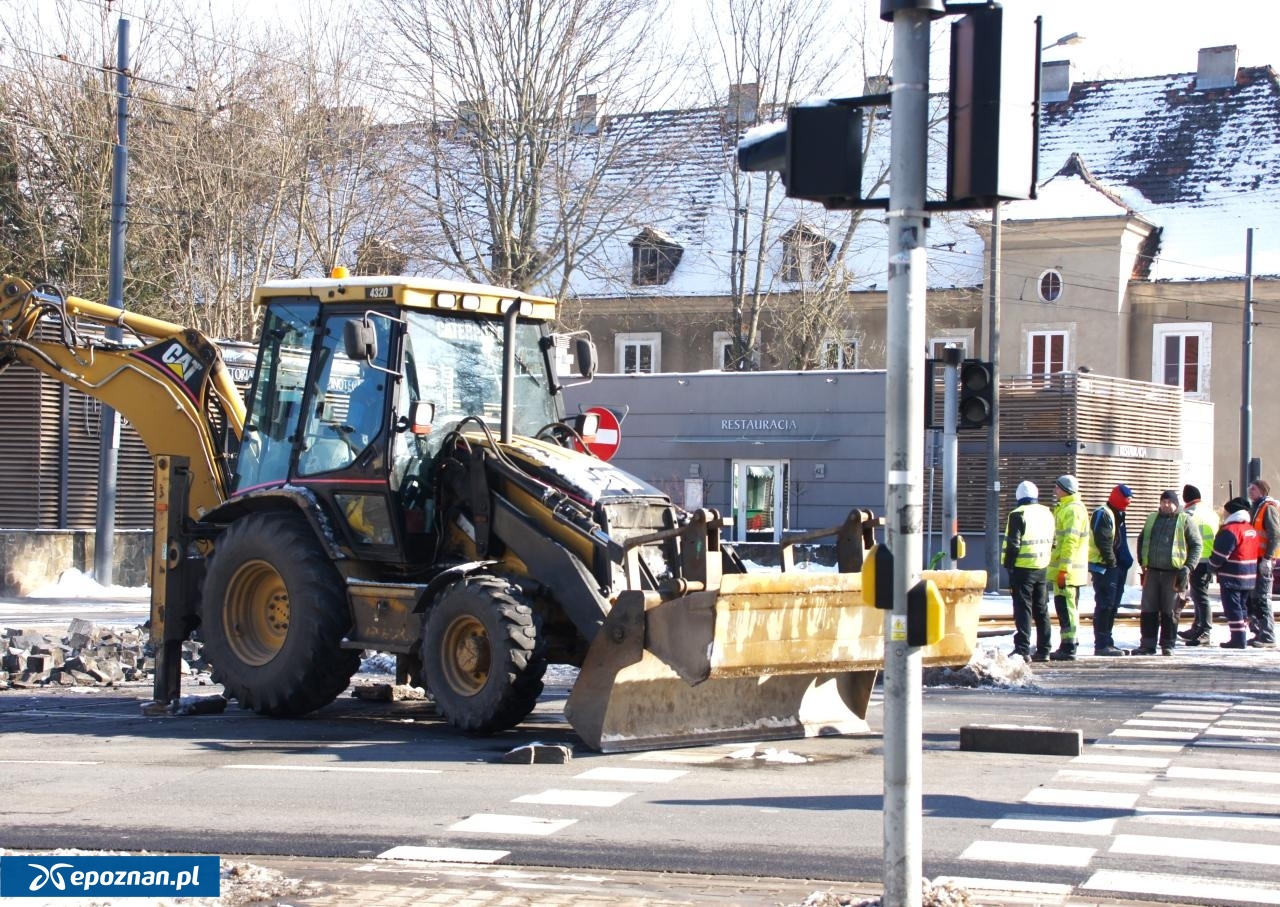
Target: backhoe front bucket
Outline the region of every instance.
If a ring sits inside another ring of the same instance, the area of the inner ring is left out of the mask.
[[[610,752],[705,743],[867,732],[865,718],[876,675],[883,662],[885,614],[862,602],[860,574],[724,574],[719,590],[696,592],[665,602],[652,593],[622,592],[592,644],[566,707],[567,718],[581,738],[594,749]],[[978,571],[925,572],[940,586],[946,605],[944,636],[923,651],[924,665],[967,664],[974,646],[985,573]]]

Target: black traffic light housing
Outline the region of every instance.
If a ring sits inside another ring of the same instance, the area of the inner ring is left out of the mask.
[[[871,98],[841,99],[821,104],[794,106],[787,109],[787,127],[762,137],[745,140],[738,146],[738,164],[743,171],[778,171],[790,197],[820,202],[829,209],[849,209],[866,206],[861,194],[863,117],[861,107],[871,102],[888,104],[888,96],[875,96]]]
[[[992,422],[995,392],[994,369],[992,363],[975,359],[966,359],[961,365],[959,377],[958,428],[975,428],[989,426]]]

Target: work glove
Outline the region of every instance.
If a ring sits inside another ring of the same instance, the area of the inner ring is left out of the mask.
[[[1067,569],[1060,569],[1057,575],[1057,587],[1061,589],[1065,589],[1067,584]]]
[[[1189,577],[1190,571],[1186,566],[1179,568],[1177,573],[1174,586],[1175,590],[1181,592],[1187,590],[1189,585]]]

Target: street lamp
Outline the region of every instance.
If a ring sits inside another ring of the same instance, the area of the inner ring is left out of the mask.
[[[987,357],[991,363],[992,381],[995,387],[991,409],[991,424],[987,441],[987,475],[985,551],[985,566],[988,574],[987,591],[996,593],[999,589],[1000,554],[1001,538],[999,518],[1000,484],[999,478],[1000,430],[999,378],[1000,374],[1000,294],[1001,236],[1000,211],[1001,204],[998,200],[993,203],[991,212],[988,289],[988,320]],[[1041,48],[1040,52],[1062,46],[1077,45],[1086,39],[1077,32],[1072,32]]]
[[[1086,39],[1077,32],[1073,32],[1059,38],[1054,42],[1041,48],[1041,52],[1061,46],[1075,45],[1082,42]]]

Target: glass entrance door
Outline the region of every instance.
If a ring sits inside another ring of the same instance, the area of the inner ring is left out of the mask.
[[[786,497],[787,465],[785,461],[733,460],[733,540],[739,542],[779,542],[786,523]]]

